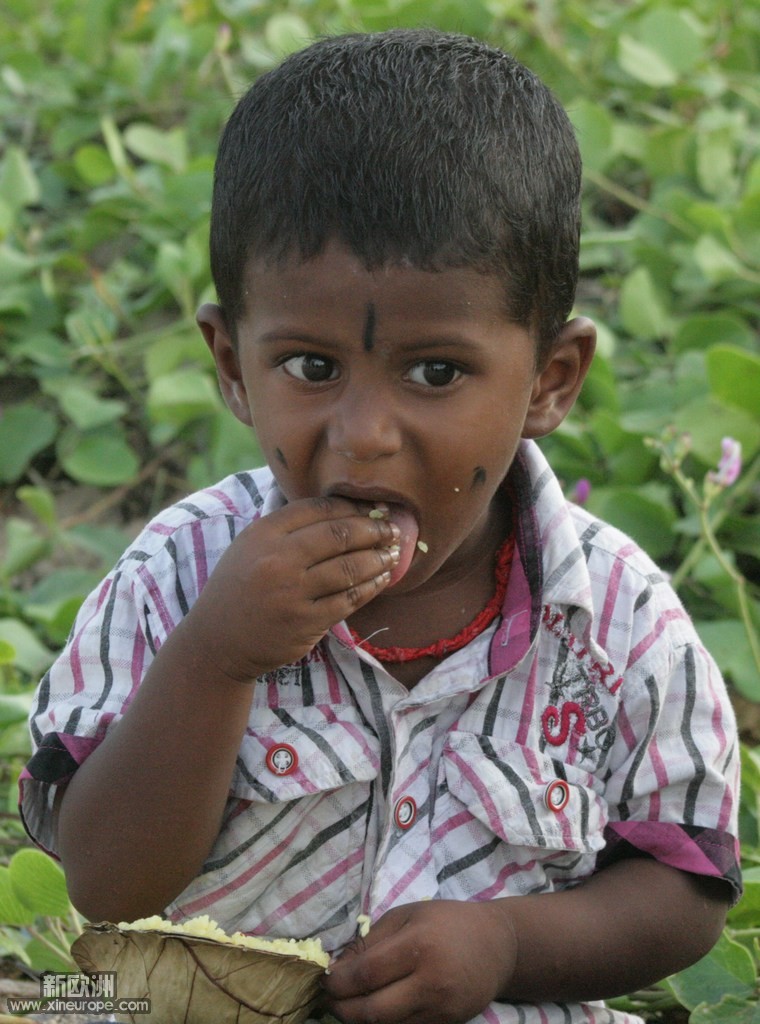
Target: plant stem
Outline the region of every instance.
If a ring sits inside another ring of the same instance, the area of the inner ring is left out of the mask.
[[[179,445],[170,445],[144,466],[132,480],[110,492],[83,512],[64,518],[59,524],[60,529],[64,531],[95,521],[107,511],[117,505],[133,490],[143,482],[148,479],[166,462],[170,460],[179,453]]]
[[[701,535],[677,571],[671,578],[671,583],[676,590],[706,548],[711,550],[718,563],[735,585],[741,618],[758,674],[760,674],[760,639],[754,624],[747,588],[747,579],[728,561],[716,536],[716,530],[729,512],[725,507],[711,520],[709,515],[710,501],[698,493],[692,480],[685,476],[677,462],[662,448],[663,455],[667,460],[670,473],[696,508],[699,516]],[[753,483],[760,469],[760,459],[757,459],[743,477],[741,492],[745,491]]]
[[[735,584],[741,616],[758,673],[760,676],[760,642],[752,620],[752,615],[747,592],[747,582],[744,576],[728,562],[716,538],[708,516],[705,504],[701,503],[699,507],[700,522],[704,537],[720,565]]]
[[[29,925],[28,931],[31,936],[64,961],[68,961],[72,963],[68,948],[65,944],[61,947],[51,941],[34,927]]]
[[[69,918],[72,924],[72,929],[77,937],[83,934],[83,930],[81,922],[80,915],[73,906],[70,911]]]
[[[670,213],[657,207],[630,190],[616,183],[605,175],[601,173],[586,169],[583,176],[599,188],[613,196],[631,208],[666,222],[679,231],[691,238],[696,238],[698,233],[689,223]]]

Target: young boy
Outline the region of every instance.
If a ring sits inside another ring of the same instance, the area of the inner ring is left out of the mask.
[[[36,747],[22,783],[24,821],[37,841],[62,859],[75,904],[90,918],[117,921],[163,912],[177,919],[207,912],[225,928],[273,936],[319,936],[337,959],[324,982],[325,1004],[339,1019],[360,1022],[633,1022],[597,1001],[650,983],[695,961],[713,945],[740,884],[736,857],[737,739],[723,683],[666,580],[629,539],[567,502],[534,440],[558,427],[577,397],[594,350],[594,327],[586,318],[569,319],[577,272],[580,170],[576,143],[564,112],[541,82],[507,55],[477,41],[427,30],[321,40],[260,79],[235,109],[220,145],[213,202],[211,252],[220,305],[205,305],[197,314],[231,412],[257,432],[269,468],[241,472],[159,514],[83,607],[66,649],[40,687],[31,723]],[[373,920],[366,940],[353,944],[359,913]]]

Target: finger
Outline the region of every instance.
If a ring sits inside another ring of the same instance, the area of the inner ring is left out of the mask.
[[[405,943],[396,932],[391,933],[384,939],[371,945],[367,944],[370,937],[375,938],[370,930],[369,936],[349,946],[331,966],[329,974],[324,977],[323,986],[333,999],[343,999],[364,996],[402,980],[414,972],[417,965],[417,957],[407,949]]]
[[[366,516],[353,515],[325,520],[304,526],[288,535],[290,540],[300,552],[302,560],[309,568],[346,553],[378,547],[389,547],[400,538],[400,531],[396,525],[384,520],[371,519]]]
[[[374,547],[363,550],[354,550],[312,565],[305,574],[305,594],[313,600],[341,594],[364,583],[371,582],[398,564],[400,553],[397,544],[386,547]]]
[[[326,1001],[327,1009],[342,1020],[356,1024],[375,1024],[379,1020],[385,1024],[422,1024],[429,1019],[432,1024],[440,1024],[441,1015],[427,1010],[423,997],[411,974],[403,979],[368,993],[341,999],[329,996]]]
[[[353,515],[369,518],[368,513],[373,506],[367,503],[336,496],[331,497],[319,496],[289,502],[280,509],[266,517],[262,521],[276,517],[289,534],[312,524]]]
[[[315,614],[315,620],[322,623],[320,636],[325,634],[335,624],[347,618],[355,611],[369,602],[388,586],[391,581],[391,571],[386,571],[369,580],[350,587],[342,592],[315,599],[312,603],[312,608]]]

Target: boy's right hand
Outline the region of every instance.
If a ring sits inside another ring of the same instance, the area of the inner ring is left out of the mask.
[[[390,581],[390,570],[398,560],[398,552],[392,550],[399,537],[398,527],[386,520],[373,518],[359,504],[338,497],[297,500],[247,526],[236,538],[220,560],[183,624],[185,636],[192,642],[199,660],[213,663],[214,671],[244,683],[283,665],[297,661],[308,653],[331,627],[374,598]]]

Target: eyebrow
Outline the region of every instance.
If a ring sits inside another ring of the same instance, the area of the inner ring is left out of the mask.
[[[411,340],[403,344],[404,350],[411,355],[440,349],[459,350],[464,354],[478,352],[480,345],[466,337],[441,333],[441,335]],[[274,329],[257,336],[256,341],[267,345],[285,342],[292,342],[324,349],[336,350],[342,348],[342,342],[313,334],[303,330]],[[371,351],[367,346],[367,322],[365,326],[362,341],[365,351]],[[373,347],[375,339],[373,320],[371,343]]]

